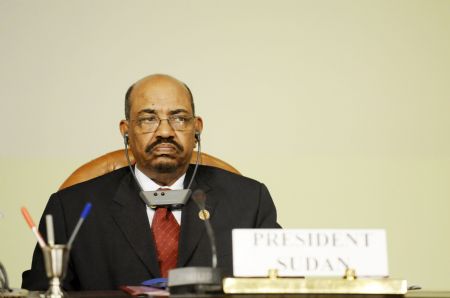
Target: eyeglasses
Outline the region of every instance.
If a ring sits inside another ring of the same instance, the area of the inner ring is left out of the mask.
[[[172,115],[165,119],[161,119],[156,115],[145,116],[139,117],[135,120],[133,120],[136,124],[139,133],[148,133],[155,132],[158,128],[163,120],[166,120],[172,128],[173,130],[178,131],[183,131],[188,130],[192,128],[193,119],[195,118],[194,116],[180,115]]]

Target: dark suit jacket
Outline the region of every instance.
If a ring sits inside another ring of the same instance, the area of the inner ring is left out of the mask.
[[[68,270],[63,287],[68,290],[99,290],[116,289],[121,285],[137,285],[143,281],[160,276],[152,235],[144,203],[139,196],[137,186],[128,168],[123,168],[102,176],[57,192],[51,196],[43,214],[52,214],[54,219],[56,243],[66,243],[76,224],[86,202],[92,202],[91,213],[81,228],[72,248]],[[212,167],[199,166],[192,188],[194,190],[199,188],[207,192],[206,208],[210,213],[210,220],[216,235],[218,258],[218,265],[225,275],[232,275],[232,258],[231,229],[236,228],[278,228],[276,217],[276,210],[267,188],[262,184],[254,180]],[[178,267],[195,266],[211,266],[211,250],[203,221],[198,218],[199,209],[190,199],[182,210],[182,214],[179,247]],[[24,272],[22,287],[32,290],[43,290],[48,288],[48,281],[45,275],[42,253],[37,245],[33,256],[32,269]],[[45,215],[40,220],[39,230],[45,235]],[[189,181],[193,169],[191,165],[186,176],[185,183]]]

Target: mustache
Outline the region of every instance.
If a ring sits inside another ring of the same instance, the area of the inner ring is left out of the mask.
[[[184,149],[184,147],[183,146],[172,139],[170,138],[162,138],[158,139],[154,142],[146,147],[145,151],[146,153],[150,153],[155,147],[161,144],[171,144],[175,146],[178,150],[182,152]]]

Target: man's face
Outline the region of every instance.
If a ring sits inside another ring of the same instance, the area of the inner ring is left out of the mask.
[[[202,118],[193,118],[191,99],[187,90],[179,81],[167,76],[152,76],[138,82],[134,87],[130,97],[131,108],[129,121],[121,121],[121,128],[122,132],[128,131],[130,148],[133,153],[138,167],[147,175],[157,181],[162,179],[158,176],[170,175],[178,178],[187,170],[195,143],[195,131],[201,132],[202,126]],[[182,130],[175,130],[168,121],[162,119],[171,119],[172,122],[182,119],[186,120]],[[161,120],[155,131],[150,131],[146,125],[159,118]]]

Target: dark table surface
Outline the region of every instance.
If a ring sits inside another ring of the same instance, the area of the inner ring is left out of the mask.
[[[178,295],[174,297],[196,297],[200,298],[202,297],[221,298],[219,297],[228,298],[264,298],[268,297],[273,298],[340,298],[344,297],[359,298],[395,298],[399,297],[412,298],[450,298],[450,291],[432,291],[417,290],[408,292],[406,295],[376,295],[372,294],[366,295],[352,294],[354,295],[336,294],[276,294],[266,295],[262,294],[256,295],[251,294],[215,295]],[[80,298],[93,298],[97,297],[102,298],[119,298],[132,297],[125,292],[119,291],[83,291],[81,292],[69,292],[67,297]],[[30,292],[29,297],[40,297],[39,292]]]

